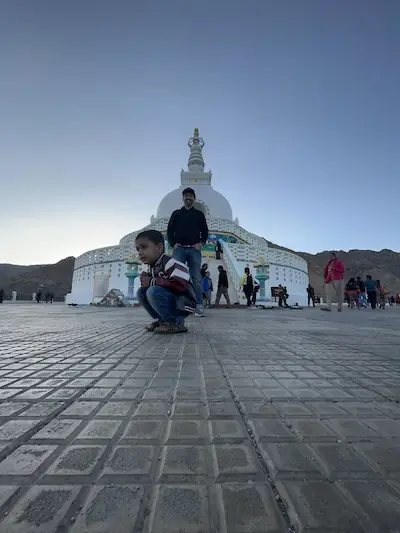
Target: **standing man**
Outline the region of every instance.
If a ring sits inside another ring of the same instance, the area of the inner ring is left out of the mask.
[[[344,295],[344,265],[342,261],[338,259],[335,252],[331,252],[329,255],[329,260],[324,270],[324,280],[326,287],[327,307],[320,308],[325,311],[332,311],[332,299],[335,298],[338,304],[337,312],[342,312],[343,299]]]
[[[204,316],[203,311],[203,305],[201,269],[201,250],[206,243],[208,238],[208,228],[204,213],[194,208],[194,203],[196,198],[195,191],[190,188],[186,188],[183,192],[183,200],[184,204],[182,208],[173,212],[168,225],[167,234],[169,244],[173,247],[173,257],[188,266],[196,294],[197,301],[196,316]]]
[[[228,292],[229,285],[228,280],[227,273],[224,269],[222,265],[221,265],[219,266],[218,267],[219,274],[218,283],[218,288],[215,302],[215,306],[218,306],[222,295],[225,297],[226,302],[229,308],[231,305],[230,300]]]
[[[373,280],[372,279],[371,275],[366,275],[365,287],[368,297],[368,301],[370,304],[372,309],[376,309],[377,299],[377,293],[378,285],[377,281]]]
[[[312,302],[314,308],[315,306],[315,291],[313,287],[309,284],[307,289],[308,297],[308,306],[310,306],[310,302]]]

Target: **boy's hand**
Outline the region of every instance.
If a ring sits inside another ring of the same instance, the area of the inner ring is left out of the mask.
[[[150,286],[151,277],[148,273],[144,273],[142,272],[140,277],[141,285],[144,288],[149,288]]]
[[[201,251],[202,247],[203,249],[203,245],[200,241],[198,244],[197,242],[194,246],[194,249],[198,251]]]

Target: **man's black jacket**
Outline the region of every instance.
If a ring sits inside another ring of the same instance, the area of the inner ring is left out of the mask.
[[[225,270],[221,270],[219,274],[218,284],[218,288],[229,288],[227,273]]]
[[[200,242],[205,244],[208,238],[208,229],[206,220],[203,212],[194,208],[187,210],[184,206],[182,208],[173,212],[168,225],[167,234],[169,244],[173,247],[176,244],[180,244],[184,246],[192,246]]]

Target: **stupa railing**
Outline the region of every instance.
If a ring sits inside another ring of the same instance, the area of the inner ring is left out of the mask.
[[[236,300],[239,301],[240,289],[240,273],[237,268],[235,258],[227,243],[223,240],[219,240],[223,250],[223,257],[230,280],[230,282],[234,285],[236,296]]]

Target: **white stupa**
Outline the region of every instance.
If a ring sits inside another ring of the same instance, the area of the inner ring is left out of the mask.
[[[216,286],[218,265],[222,264],[227,271],[230,284],[229,292],[232,302],[244,303],[244,295],[240,292],[239,283],[245,267],[250,267],[254,277],[260,281],[261,289],[259,299],[265,302],[271,301],[273,288],[280,285],[286,286],[289,294],[289,303],[303,305],[307,302],[308,269],[306,261],[295,254],[269,247],[265,239],[249,232],[239,225],[239,219],[233,219],[232,209],[227,199],[213,188],[211,171],[205,172],[203,153],[204,142],[196,128],[188,143],[190,150],[187,170],[181,170],[181,185],[167,194],[161,201],[156,212],[156,216],[152,216],[149,225],[124,236],[118,245],[88,251],[77,258],[75,263],[71,293],[66,296],[67,303],[87,304],[99,302],[110,289],[118,289],[124,293],[128,301],[133,299],[139,285],[137,276],[142,267],[137,263],[135,255],[135,239],[137,234],[145,229],[157,229],[166,235],[167,225],[172,212],[182,206],[182,190],[187,187],[192,187],[196,193],[196,208],[203,211],[207,219],[209,230],[209,240],[202,252]],[[221,244],[223,252],[220,260],[216,260],[215,247],[218,240]]]

